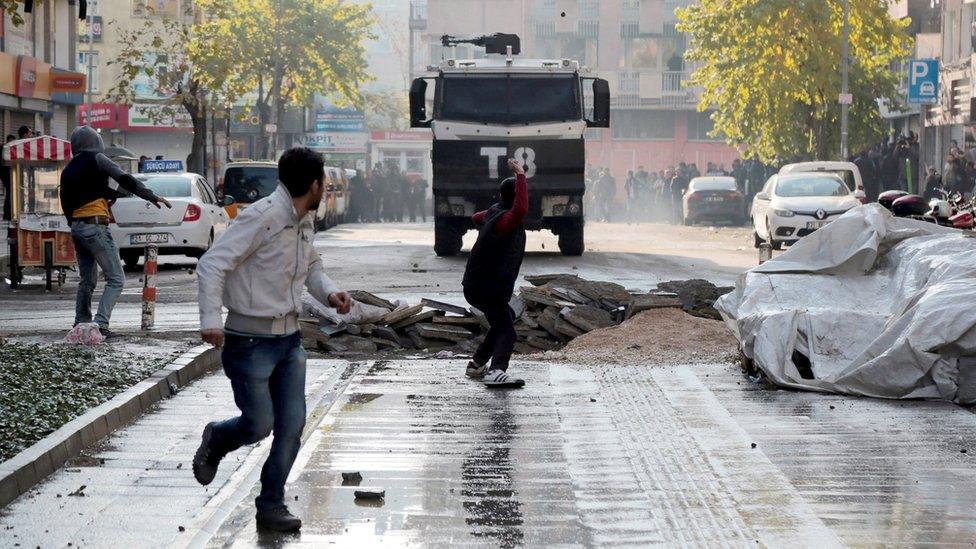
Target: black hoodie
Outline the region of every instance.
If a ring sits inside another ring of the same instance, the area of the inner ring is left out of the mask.
[[[80,126],[73,131],[71,137],[72,159],[61,173],[60,184],[60,197],[62,209],[69,223],[73,221],[73,213],[81,207],[98,199],[113,200],[122,196],[118,191],[119,187],[150,202],[155,202],[158,198],[153,192],[103,154],[104,146],[100,135],[88,126]],[[110,183],[109,178],[115,181]]]

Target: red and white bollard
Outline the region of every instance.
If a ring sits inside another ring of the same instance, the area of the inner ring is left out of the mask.
[[[143,330],[151,329],[154,325],[154,321],[156,296],[156,282],[158,250],[157,246],[153,245],[147,245],[145,249],[144,272],[144,280],[142,310],[142,319],[141,326]]]
[[[768,243],[764,242],[759,245],[759,259],[758,263],[761,265],[768,261],[772,259],[772,246]]]

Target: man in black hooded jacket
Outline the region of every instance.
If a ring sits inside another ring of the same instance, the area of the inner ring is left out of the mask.
[[[467,366],[466,376],[483,381],[488,387],[513,388],[523,387],[524,381],[508,375],[507,370],[516,339],[513,314],[509,304],[520,269],[524,254],[526,238],[523,222],[528,209],[528,194],[525,173],[520,163],[514,159],[508,159],[508,166],[517,176],[503,180],[499,188],[500,201],[487,210],[475,214],[472,218],[479,230],[479,235],[468,259],[462,284],[466,300],[484,314],[490,325],[489,331]]]
[[[106,282],[94,320],[105,337],[115,336],[109,329],[110,317],[124,286],[124,274],[118,250],[109,230],[110,202],[120,197],[119,187],[156,205],[172,207],[166,199],[159,197],[103,154],[104,145],[99,134],[89,126],[80,126],[73,131],[71,137],[72,158],[60,175],[60,197],[62,209],[71,229],[76,252],[81,280],[77,291],[75,325],[92,322],[91,302],[97,279],[98,267],[105,273]]]

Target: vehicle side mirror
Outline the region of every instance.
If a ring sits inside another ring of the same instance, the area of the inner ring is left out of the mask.
[[[865,191],[861,189],[857,189],[854,193],[854,197],[859,200],[863,202],[866,197],[866,195]]]
[[[592,120],[587,120],[588,127],[597,128],[610,128],[610,88],[607,80],[598,78],[594,78],[592,83],[593,97],[593,113]]]
[[[428,84],[425,78],[417,78],[412,83],[409,94],[411,128],[428,128],[432,125],[427,115],[426,94]]]
[[[769,195],[765,192],[760,192],[755,195],[756,199],[760,200],[767,201],[770,199]]]
[[[234,197],[229,195],[225,195],[222,200],[223,206],[229,206],[234,205],[235,201]]]

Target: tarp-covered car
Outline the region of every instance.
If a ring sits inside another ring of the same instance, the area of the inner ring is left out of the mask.
[[[895,399],[908,398],[947,400],[965,404],[976,402],[976,238],[964,232],[910,219],[896,218],[878,204],[857,207],[824,228],[799,241],[789,251],[740,276],[735,290],[719,299],[715,306],[740,342],[743,353],[776,384],[793,388]]]

